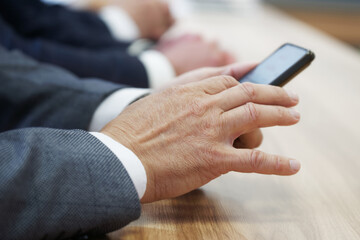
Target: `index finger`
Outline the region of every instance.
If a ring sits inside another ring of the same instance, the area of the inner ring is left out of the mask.
[[[289,91],[279,87],[269,85],[255,84],[247,82],[238,85],[220,93],[216,96],[217,100],[216,99],[217,105],[225,111],[241,106],[249,102],[252,102],[257,104],[272,105],[276,105],[288,107],[292,107],[298,104],[299,100],[298,95],[291,91]]]
[[[230,76],[224,75],[221,76],[213,77],[198,82],[192,83],[193,87],[202,89],[206,94],[213,95],[235,86],[239,84],[237,80]]]

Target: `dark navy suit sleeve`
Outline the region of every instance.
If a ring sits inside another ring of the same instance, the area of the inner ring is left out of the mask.
[[[9,52],[0,47],[0,131],[28,127],[46,127],[66,129],[87,129],[94,113],[99,104],[109,95],[115,91],[124,87],[120,85],[110,83],[98,80],[80,80],[70,73],[62,69],[50,65],[40,64],[25,56],[18,52]]]
[[[39,37],[68,45],[94,49],[97,48],[111,48],[115,47],[122,48],[128,48],[129,42],[118,42],[111,36],[110,32],[103,21],[95,14],[90,12],[72,10],[62,6],[52,5],[48,5],[38,0],[0,0],[0,13],[7,22],[18,32],[22,35],[30,38]]]
[[[59,240],[73,238],[84,235],[91,236],[101,235],[118,229],[139,217],[141,208],[136,190],[130,178],[121,163],[109,149],[89,133],[79,130],[60,130],[41,128],[32,128],[9,131],[0,134],[0,240],[33,240],[42,239],[51,240],[55,239]]]
[[[52,42],[42,39],[27,39],[20,36],[5,22],[0,18],[0,44],[9,49],[18,49],[39,61],[50,63],[60,66],[72,72],[81,78],[92,77],[101,78],[112,82],[124,84],[135,87],[146,88],[149,86],[146,71],[143,65],[137,57],[131,56],[124,50],[114,49],[92,50],[84,48],[74,47]]]

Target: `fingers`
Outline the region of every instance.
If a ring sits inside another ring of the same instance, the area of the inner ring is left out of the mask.
[[[260,128],[274,126],[285,126],[292,125],[296,123],[300,120],[300,113],[293,109],[280,106],[276,106],[262,105],[252,103],[248,103],[243,106],[236,108],[222,114],[220,119],[222,123],[223,129],[232,136],[235,137],[239,136],[244,133],[251,131],[257,128]]]
[[[237,80],[230,76],[226,76],[224,75],[222,76],[214,77],[195,83],[194,82],[194,87],[198,87],[200,88],[207,94],[213,95],[235,86],[239,84]]]
[[[233,64],[223,67],[210,67],[198,69],[191,72],[185,73],[187,74],[191,73],[193,76],[198,78],[198,80],[203,80],[207,78],[219,76],[224,75],[230,76],[236,79],[245,74],[256,66],[256,64],[243,64],[235,63],[237,64]],[[192,74],[196,73],[196,76]]]
[[[223,66],[231,64],[235,62],[235,58],[229,53],[228,52],[223,50],[219,48],[218,47],[217,52],[215,55],[215,62],[216,66]]]
[[[236,58],[232,55],[231,54],[226,52],[225,55],[225,59],[226,65],[235,63],[236,62]]]
[[[268,154],[257,150],[241,149],[236,149],[232,148],[232,155],[231,159],[226,160],[226,164],[229,171],[234,171],[248,173],[272,174],[279,175],[292,175],[296,173],[300,170],[301,166],[300,162],[296,160],[281,156]]]
[[[230,54],[230,53],[222,49],[217,41],[212,41],[208,43],[209,48],[212,49],[212,54],[210,64],[210,66],[217,67],[223,66],[231,64],[235,62],[235,57]]]
[[[274,86],[265,85],[248,83],[242,83],[231,88],[225,91],[221,92],[217,95],[217,103],[219,107],[225,111],[227,111],[250,102],[259,104],[272,105],[278,105],[288,107],[296,106],[299,100],[298,96],[294,93],[287,91],[282,88]]]
[[[244,148],[251,149],[259,147],[263,139],[263,136],[260,130],[261,129],[255,129],[254,131],[247,133],[244,134],[239,137],[234,141],[233,146],[236,148]]]
[[[181,75],[176,79],[176,83],[172,83],[172,85],[180,85],[203,80],[211,77],[215,77],[221,75],[228,75],[236,78],[237,77],[244,74],[255,66],[255,64],[240,64],[236,63],[238,64],[233,64],[228,66],[222,67],[207,67],[198,69],[185,73]]]
[[[182,35],[177,37],[161,39],[158,43],[156,47],[156,49],[160,50],[160,52],[162,48],[170,47],[175,45],[179,43],[179,42],[188,41],[201,41],[203,40],[201,36],[197,34],[184,34]]]
[[[247,73],[253,69],[258,65],[253,63],[247,64],[236,63],[223,67],[223,72],[221,72],[221,75],[228,75],[234,77],[235,79],[239,79]]]

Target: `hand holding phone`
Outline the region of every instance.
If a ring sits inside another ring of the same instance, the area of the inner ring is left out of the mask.
[[[313,61],[315,57],[314,53],[307,49],[297,46],[293,44],[288,43],[283,45],[251,71],[239,80],[241,82],[250,82],[258,84],[266,84],[278,86],[283,86],[303,70]]]

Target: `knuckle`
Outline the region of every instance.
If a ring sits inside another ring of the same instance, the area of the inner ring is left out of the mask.
[[[219,110],[219,114],[218,121],[217,123],[219,124],[219,128],[223,130],[226,129],[231,129],[232,127],[231,123],[231,119],[225,116],[225,115],[223,110]]]
[[[199,126],[203,133],[203,135],[207,138],[214,139],[218,138],[221,134],[221,130],[223,129],[223,125],[221,117],[219,113],[218,109],[210,107],[209,106],[207,102],[203,105],[205,106],[202,115],[201,122]]]
[[[207,109],[209,104],[203,100],[199,98],[195,98],[190,104],[190,111],[191,115],[200,116],[201,116],[205,113]]]
[[[249,121],[257,123],[259,119],[259,112],[255,104],[251,102],[247,103],[246,103],[245,107]]]
[[[212,145],[210,146],[205,147],[204,151],[206,154],[207,159],[211,160],[210,163],[213,164],[219,159],[220,159],[224,156],[223,155],[218,149],[218,148]]]
[[[276,172],[281,172],[283,169],[283,164],[282,166],[280,156],[278,156],[274,155],[273,157],[273,161]]]
[[[251,101],[255,99],[256,97],[256,93],[255,89],[254,84],[253,84],[249,82],[245,82],[245,83],[240,84],[241,88],[246,95]]]
[[[284,108],[280,107],[277,107],[277,111],[278,119],[281,120],[283,120],[286,116],[287,118],[287,113],[285,112]]]
[[[216,146],[211,146],[207,147],[202,150],[201,154],[205,154],[205,158],[204,165],[205,163],[205,168],[211,171],[217,175],[226,173],[228,168],[227,167],[223,160],[226,158],[226,154],[223,154],[225,153],[219,149],[221,149],[219,146],[215,145]]]
[[[263,139],[262,134],[257,140],[254,145],[253,148],[259,148],[257,147],[261,146]]]
[[[212,133],[209,135],[213,135],[212,129],[213,131],[215,127],[216,127],[214,123],[214,120],[213,122],[211,118],[209,119],[204,119],[204,121],[202,121],[202,127],[203,125],[202,129],[205,130],[207,130],[205,131]]]
[[[261,151],[253,150],[252,150],[250,154],[250,166],[253,172],[259,169],[262,164],[263,166],[264,160],[265,160],[264,155]]]
[[[231,76],[227,75],[224,75],[220,76],[220,79],[222,83],[223,83],[226,88],[228,88],[238,85],[239,83],[236,79]]]

